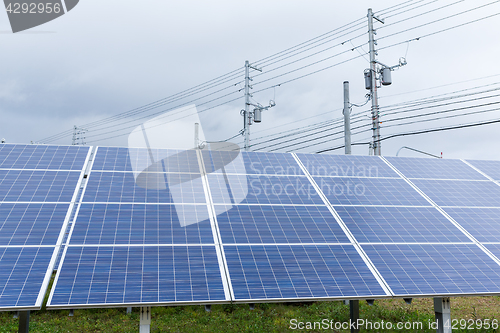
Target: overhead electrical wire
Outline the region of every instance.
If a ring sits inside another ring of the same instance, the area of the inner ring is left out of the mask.
[[[86,134],[95,140],[91,142],[101,141],[125,135],[121,134],[106,138],[96,139],[110,134],[124,131],[138,125],[130,126],[125,125],[153,116],[145,113],[156,108],[211,89],[237,78],[241,78],[240,74],[243,67],[201,84],[165,98],[111,117],[105,118],[80,127],[101,127],[92,132],[107,132],[99,134]],[[345,36],[333,37],[352,29],[347,35],[363,28],[357,26],[363,25],[364,17],[331,31],[260,60],[253,63],[263,65],[270,66],[325,44],[329,38],[336,39]],[[390,17],[400,15],[435,2],[415,1],[406,1],[406,2],[378,11],[377,14],[388,14],[409,7],[414,7],[392,15]],[[259,85],[305,69],[348,52],[361,48],[366,44],[362,44],[350,49],[286,72],[253,84]],[[298,80],[353,60],[367,54],[363,54],[301,75],[253,92],[255,94],[274,87]],[[500,13],[487,16],[464,23],[399,43],[379,48],[379,50],[391,47],[440,33],[489,18],[500,14]],[[318,54],[343,44],[335,45],[280,66],[266,70],[266,75],[271,72],[307,59]],[[207,97],[213,96],[214,92],[195,99],[153,114],[156,115],[186,105]],[[379,40],[435,23],[435,20],[421,25],[379,38]],[[45,139],[54,141],[72,134],[72,129],[52,136]],[[444,19],[456,16],[500,2],[499,0],[449,16]],[[214,106],[210,106],[200,112],[203,112],[224,105],[243,98],[242,96]],[[419,17],[461,2],[461,0],[424,13],[413,16]],[[224,98],[238,91],[233,92],[207,101],[198,105],[205,105]],[[237,83],[218,90],[214,93],[219,93],[242,82],[240,79]],[[143,114],[141,118],[130,120],[125,119]],[[171,118],[178,115],[174,112],[165,116]],[[389,26],[403,21],[399,21],[386,25]],[[114,123],[124,119],[119,125]],[[353,39],[361,37],[361,35],[350,38]],[[105,127],[106,123],[111,125]],[[122,127],[116,130],[117,126]]]
[[[416,135],[434,132],[444,131],[458,129],[467,128],[498,123],[500,123],[500,119],[495,119],[491,120],[485,121],[480,122],[468,123],[450,126],[428,129],[420,130],[409,132],[404,132],[390,135],[383,137],[377,141],[384,141],[393,138],[397,137],[406,136]],[[336,150],[342,148],[346,146],[339,146],[317,151],[314,153],[321,153]],[[355,143],[358,145],[362,145],[360,144],[367,145],[372,142],[367,142],[363,143]]]

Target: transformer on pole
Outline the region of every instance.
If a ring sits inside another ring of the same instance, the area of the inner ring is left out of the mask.
[[[261,115],[262,111],[267,110],[272,107],[276,105],[272,99],[269,103],[269,106],[264,107],[258,103],[254,104],[249,101],[252,96],[250,93],[250,89],[253,89],[249,82],[252,81],[249,73],[251,68],[252,69],[262,72],[262,70],[249,64],[248,59],[245,63],[245,89],[244,87],[245,94],[245,109],[241,110],[241,113],[244,119],[244,124],[242,132],[244,136],[244,150],[249,152],[250,142],[250,126],[253,122],[260,123],[262,120]],[[251,106],[254,107],[253,111],[249,111]]]

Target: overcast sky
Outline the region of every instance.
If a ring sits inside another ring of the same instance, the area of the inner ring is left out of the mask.
[[[479,0],[349,1],[226,1],[82,0],[73,10],[55,20],[21,33],[12,34],[6,12],[0,11],[1,68],[0,73],[0,135],[9,143],[37,142],[52,135],[146,105],[243,67],[245,60],[258,64],[260,60],[358,20],[359,26],[331,35],[336,39],[294,57],[276,59],[276,64],[262,63],[263,73],[253,72],[254,91],[269,88],[254,94],[252,102],[267,105],[270,98],[276,101],[277,106],[263,113],[263,123],[250,126],[255,144],[260,137],[342,117],[342,81],[350,81],[351,102],[358,104],[365,102],[363,71],[368,67],[367,44],[366,14],[369,6],[385,20],[385,25],[376,22],[380,62],[392,66],[405,56],[408,64],[392,73],[393,84],[379,89],[381,107],[451,93],[466,94],[488,90],[493,92],[453,100],[463,103],[420,110],[412,114],[460,108],[464,110],[444,114],[454,115],[478,110],[483,112],[472,115],[384,128],[399,122],[383,122],[391,117],[382,115],[382,136],[392,134],[496,119],[500,119],[500,111],[496,111],[495,85],[500,79],[498,31],[500,27],[500,15],[435,34],[442,30],[500,13],[500,2]],[[207,141],[223,140],[237,134],[243,125],[239,111],[245,106],[241,93],[243,74],[219,86],[227,90],[216,93],[216,89],[163,105],[133,118],[124,118],[103,128],[90,128],[86,138],[90,145],[127,146],[127,138],[133,127],[158,114],[195,101]],[[382,143],[382,154],[392,156],[404,145],[434,154],[443,153],[445,158],[500,159],[500,123],[483,126],[388,139]],[[343,144],[343,139],[310,141],[313,146],[301,149],[312,137],[312,131],[310,137],[289,142],[293,146],[281,149],[311,152]],[[368,130],[352,138],[354,142],[370,141],[369,105],[353,109],[353,114],[366,111],[362,118]],[[353,147],[354,154],[368,154],[368,145]],[[71,144],[71,135],[49,143]],[[264,143],[257,147],[265,151],[281,147]],[[404,150],[399,156],[422,156]],[[481,108],[463,108],[486,103],[492,104]],[[468,102],[462,102],[479,96],[484,99]],[[230,94],[213,102],[209,101],[225,94]],[[482,5],[488,6],[459,14]],[[404,3],[400,8],[386,9]],[[416,121],[430,118],[411,118]],[[341,149],[331,153],[344,153]]]

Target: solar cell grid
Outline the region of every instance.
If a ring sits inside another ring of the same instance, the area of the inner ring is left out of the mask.
[[[305,175],[291,154],[283,153],[275,153],[231,151],[212,151],[202,151],[206,171],[220,173],[222,168],[226,173],[243,174],[268,175]],[[237,160],[242,158],[242,161]],[[230,163],[232,161],[236,162]]]
[[[323,205],[323,202],[313,186],[306,177],[296,176],[276,176],[244,175],[225,175],[209,174],[208,179],[213,201],[215,204],[275,204],[279,205],[288,204],[302,205],[306,204],[313,205],[318,204]]]
[[[490,209],[486,208],[444,208],[445,211],[474,237],[480,242],[500,242],[500,208],[494,208]]]
[[[348,243],[350,242],[331,213],[325,206],[251,206],[239,205],[232,208],[226,206],[223,213],[216,216],[223,244],[240,243]]]
[[[362,247],[390,287],[396,296],[413,295],[482,294],[500,292],[500,266],[477,246],[470,244],[429,244],[425,245],[419,244],[409,244],[399,245],[363,245]]]
[[[225,296],[218,262],[214,245],[210,246],[166,246],[104,247],[68,247],[64,262],[58,280],[64,283],[57,283],[50,300],[51,306],[77,305],[82,306],[96,304],[100,305],[113,304],[163,303],[186,302],[220,301],[225,300]]]
[[[371,296],[376,295],[383,296],[385,293],[352,245],[329,245],[320,246],[308,245],[264,245],[240,246],[224,245],[229,272],[236,301],[243,300],[301,299],[325,297],[330,298],[349,296]]]
[[[36,304],[47,270],[50,261],[54,251],[54,247],[0,247],[0,308],[29,307],[41,306],[41,304]]]
[[[56,243],[66,216],[70,204],[41,204],[19,203],[0,203],[0,246],[9,245],[55,245]]]
[[[372,178],[385,177],[400,178],[397,173],[393,170],[381,159],[375,156],[340,155],[318,154],[297,154],[302,163],[310,174],[314,176],[345,177],[368,177]]]
[[[138,184],[135,179],[133,173],[113,172],[106,172],[92,171],[89,177],[87,187],[83,198],[83,202],[106,202],[151,203],[172,203],[178,201],[185,203],[205,203],[205,194],[200,175],[192,174],[175,174],[157,173],[149,174],[145,179],[143,183]]]
[[[386,159],[404,175],[408,178],[446,179],[455,179],[459,180],[463,179],[474,180],[486,180],[487,178],[460,160],[448,159],[413,158],[403,157],[386,157]]]
[[[500,161],[472,160],[467,160],[468,164],[469,163],[490,177],[495,180],[500,180]]]
[[[430,203],[426,200],[414,189],[402,179],[372,178],[348,178],[326,177],[313,177],[317,184],[332,205],[399,205],[422,206],[430,206]]]
[[[75,146],[60,146],[38,145],[27,145],[5,144],[0,144],[0,169],[43,169],[66,170],[70,170],[81,171],[89,151],[89,147]]]
[[[454,242],[472,242],[464,234],[436,209],[431,207],[343,207],[334,207],[337,212],[357,240],[362,243],[392,242],[409,243],[427,242],[431,243]]]
[[[140,172],[157,162],[159,165],[156,171],[169,172],[175,172],[198,173],[200,172],[196,150],[153,149],[137,148],[98,147],[96,155],[94,159],[93,170],[110,171],[121,171]]]
[[[419,180],[415,179],[411,181],[438,205],[443,206],[481,207],[500,207],[500,186],[490,181],[470,181],[448,180]]]
[[[80,176],[80,172],[60,171],[43,171],[21,170],[0,170],[0,201],[9,201],[14,202],[18,201],[31,202],[70,202],[74,193],[76,185]]]
[[[161,244],[213,244],[214,242],[206,205],[156,205],[134,204],[82,204],[75,224],[70,244]],[[183,227],[178,216],[179,212],[186,216],[191,216],[191,221],[200,221]]]

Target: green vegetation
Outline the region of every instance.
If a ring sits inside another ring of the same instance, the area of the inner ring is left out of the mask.
[[[291,330],[291,320],[296,319],[296,323],[301,322],[313,324],[325,320],[341,323],[349,321],[349,307],[340,302],[329,302],[256,304],[252,312],[246,304],[234,305],[230,304],[213,305],[210,313],[204,311],[204,306],[152,307],[152,317],[151,332],[192,332],[196,333],[209,332],[262,332],[333,332],[332,330],[315,329],[311,330]],[[32,312],[30,322],[30,332],[48,332],[52,333],[63,332],[139,332],[139,311],[136,307],[131,315],[126,315],[126,308],[74,310],[74,317],[68,317],[69,310],[48,310],[44,308],[40,311]],[[432,299],[414,299],[411,305],[406,304],[400,299],[378,300],[370,307],[365,301],[360,301],[360,318],[373,323],[389,322],[395,325],[399,322],[422,322],[423,329],[413,329],[391,330],[384,329],[360,330],[364,332],[435,332],[435,329],[428,329],[428,323],[434,321],[433,304]],[[452,318],[470,320],[495,319],[500,322],[500,297],[465,297],[463,298],[452,298]],[[18,320],[13,318],[13,312],[2,312],[0,316],[0,333],[18,331]],[[452,332],[500,332],[500,330],[488,329],[459,329]],[[347,329],[334,330],[334,332],[350,332]]]

